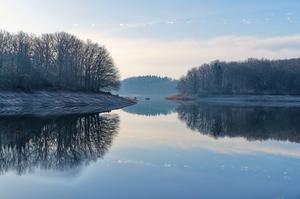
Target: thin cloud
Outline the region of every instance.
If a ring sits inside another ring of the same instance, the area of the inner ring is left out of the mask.
[[[290,23],[294,22],[293,21],[291,17],[287,17],[287,21]]]
[[[252,20],[248,19],[243,19],[242,22],[244,25],[249,25],[253,24]]]
[[[141,28],[150,26],[160,23],[158,22],[144,22],[140,23],[120,23],[119,26],[123,28]]]
[[[172,25],[176,24],[176,21],[166,21],[166,24]]]
[[[109,50],[114,58],[116,64],[120,70],[122,78],[137,75],[153,74],[178,78],[185,74],[191,68],[217,59],[227,61],[239,61],[244,60],[250,57],[256,58],[279,59],[292,58],[299,57],[300,53],[300,35],[296,35],[276,37],[231,36],[216,37],[209,39],[190,39],[166,40],[144,39],[113,37],[96,33],[92,34],[78,33],[76,35],[84,39],[91,39],[105,45]]]
[[[229,23],[227,19],[223,19],[222,21],[223,25],[228,25],[228,23]]]
[[[161,25],[174,25],[178,23],[180,23],[176,20],[162,20],[160,21],[151,21],[147,22],[133,23],[121,23],[120,22],[119,27],[124,28],[145,28],[150,26]]]

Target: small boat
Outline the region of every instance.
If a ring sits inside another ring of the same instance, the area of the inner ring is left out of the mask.
[[[150,98],[148,97],[146,97],[145,100],[150,100]]]

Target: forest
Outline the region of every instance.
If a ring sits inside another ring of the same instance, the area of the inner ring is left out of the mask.
[[[300,95],[300,58],[296,59],[277,60],[257,59],[252,58],[242,62],[231,62],[215,61],[190,70],[185,76],[180,79],[177,88],[181,95],[191,96],[220,95],[224,94],[227,95],[240,95],[238,94],[255,95]]]
[[[112,57],[105,47],[93,42],[89,40],[83,41],[72,35],[64,32],[60,32],[51,34],[43,34],[38,36],[21,32],[14,34],[4,31],[0,31],[0,90],[36,90],[41,89],[60,90],[81,91],[96,92],[103,91],[107,92],[118,89],[120,84],[118,71],[114,64]]]

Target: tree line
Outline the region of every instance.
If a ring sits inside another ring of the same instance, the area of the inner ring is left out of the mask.
[[[177,88],[182,95],[192,95],[196,96],[207,95],[230,94],[273,94],[277,95],[282,94],[300,95],[300,58],[296,59],[279,60],[253,59],[252,58],[242,62],[231,62],[215,61],[190,70],[185,76],[180,79]]]
[[[105,47],[91,41],[83,41],[72,35],[64,32],[60,32],[52,34],[43,34],[38,36],[21,32],[14,34],[4,31],[0,31],[0,89],[5,90],[21,90],[44,89],[53,89],[79,91],[91,91],[95,92],[102,91],[109,91],[118,89],[120,84],[119,79],[119,74],[111,56]]]

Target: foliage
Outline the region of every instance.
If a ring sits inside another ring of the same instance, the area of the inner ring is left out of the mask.
[[[181,78],[177,88],[182,95],[195,95],[226,94],[291,94],[296,95],[300,94],[300,59],[278,60],[270,61],[272,60],[266,60],[248,59],[247,61],[241,62],[228,62],[214,61],[209,64],[205,64],[197,68],[194,68],[187,73],[187,75]]]
[[[118,89],[119,85],[119,75],[112,58],[106,48],[90,41],[85,42],[68,33],[62,32],[51,34],[44,34],[40,36],[30,35],[24,32],[20,32],[16,34],[12,34],[4,31],[0,31],[0,89],[9,90],[53,89],[81,91],[108,91]]]

